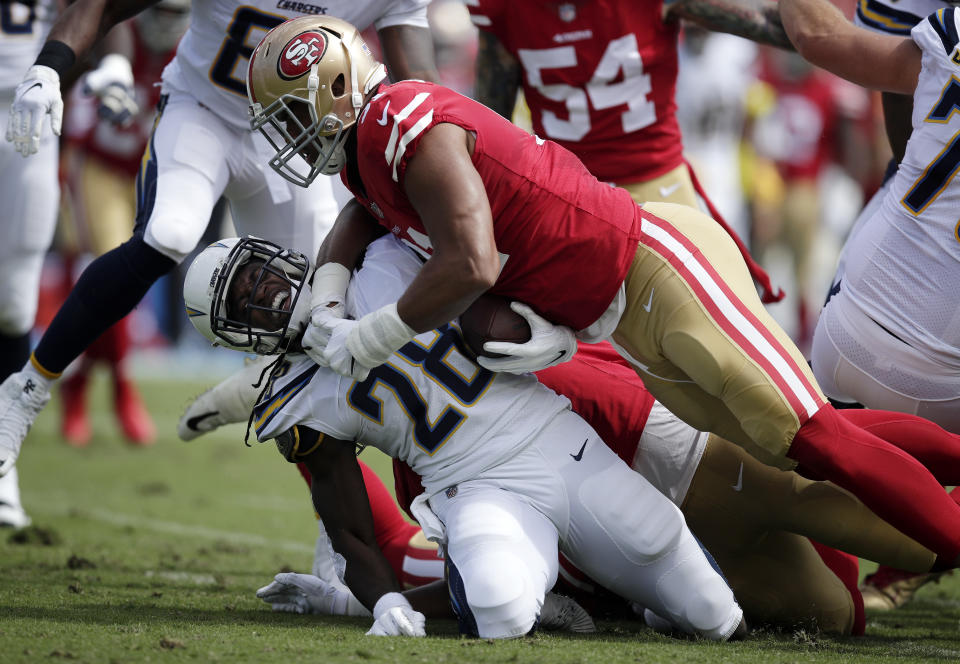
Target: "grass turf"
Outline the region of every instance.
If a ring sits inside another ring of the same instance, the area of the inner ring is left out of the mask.
[[[955,662],[960,660],[960,579],[948,578],[920,590],[917,600],[898,612],[868,615],[867,638],[834,638],[805,632],[757,633],[743,643],[726,644],[675,640],[657,635],[633,623],[601,622],[599,634],[588,636],[545,634],[505,643],[460,639],[453,621],[430,621],[426,640],[365,638],[370,620],[275,614],[253,594],[279,570],[309,571],[315,528],[305,486],[296,471],[268,445],[242,446],[243,426],[234,426],[185,445],[175,437],[175,422],[181,409],[204,385],[150,380],[141,387],[158,424],[159,438],[153,448],[135,449],[123,444],[109,410],[105,380],[95,382],[91,408],[96,435],[87,449],[73,449],[60,442],[58,403],[54,403],[41,415],[27,442],[19,465],[24,503],[34,520],[34,527],[23,533],[0,532],[0,663],[77,660],[82,662],[283,661],[436,663],[441,662],[733,662]],[[389,470],[385,458],[367,450],[363,459],[382,472]]]

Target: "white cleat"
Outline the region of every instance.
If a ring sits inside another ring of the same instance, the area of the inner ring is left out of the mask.
[[[246,422],[263,386],[255,388],[264,369],[277,358],[270,356],[263,356],[255,359],[217,385],[202,393],[189,404],[178,422],[177,431],[179,438],[184,441],[190,441],[221,426],[234,423]]]
[[[25,512],[21,503],[17,471],[15,467],[0,479],[0,527],[7,527],[16,529],[25,528],[31,524],[31,519]]]
[[[50,399],[50,395],[47,385],[25,371],[21,371],[10,375],[0,385],[0,478],[8,473],[13,467],[19,454],[22,444],[37,416]]]
[[[594,622],[588,612],[584,609],[572,598],[548,592],[545,597],[540,616],[540,627],[547,630],[566,631],[577,633],[592,633],[597,631]]]

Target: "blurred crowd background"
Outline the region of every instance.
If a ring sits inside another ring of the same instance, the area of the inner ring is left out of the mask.
[[[797,55],[687,25],[682,34],[676,99],[686,155],[710,198],[789,296],[769,309],[805,352],[832,278],[839,248],[865,200],[878,188],[891,154],[883,130],[879,96],[811,67]],[[61,164],[62,200],[57,238],[45,264],[36,332],[44,329],[88,260],[128,238],[134,216],[135,178],[159,93],[156,83],[188,21],[189,0],[168,0],[132,20],[137,46],[134,68],[140,112],[128,125],[119,127],[97,118],[95,103],[76,86],[67,103]],[[71,369],[73,379],[64,381],[63,390],[80,390],[90,367],[133,365],[133,375],[202,371],[207,378],[227,373],[240,361],[231,354],[213,352],[182,314],[182,267],[159,281],[135,311]],[[471,95],[478,38],[463,4],[456,0],[434,0],[429,14],[442,82],[463,94]],[[221,204],[215,212],[206,235],[211,240],[233,234],[229,213]],[[524,123],[525,106],[519,99],[514,121]],[[837,4],[851,17],[855,2],[840,0]],[[375,48],[379,41],[371,34],[368,43]]]

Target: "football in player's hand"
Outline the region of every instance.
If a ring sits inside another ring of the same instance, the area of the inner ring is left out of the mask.
[[[531,330],[526,320],[510,308],[510,299],[495,295],[483,294],[460,316],[461,332],[469,350],[478,356],[483,355],[489,357],[504,357],[500,354],[483,352],[483,344],[488,341],[502,341],[516,343],[525,343],[531,339]]]

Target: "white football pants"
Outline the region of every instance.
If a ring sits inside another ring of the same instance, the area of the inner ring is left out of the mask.
[[[822,310],[815,332],[811,352],[811,363],[816,379],[825,394],[840,401],[860,403],[870,408],[908,413],[926,418],[954,433],[960,433],[960,356],[956,366],[949,366],[926,355],[893,336],[865,314],[840,290]]]
[[[468,611],[480,638],[506,638],[524,635],[535,625],[545,594],[557,580],[558,549],[594,580],[629,600],[649,608],[686,631],[713,639],[727,639],[740,623],[742,613],[725,581],[710,565],[689,530],[678,507],[619,459],[581,418],[568,411],[558,416],[530,445],[513,458],[431,497],[428,503],[445,527],[447,560],[461,581],[466,607],[458,607],[461,613]]]
[[[49,127],[49,117],[45,117],[39,152],[26,158],[14,151],[13,144],[0,137],[0,200],[4,209],[0,215],[3,239],[0,243],[0,335],[17,336],[29,333],[34,323],[43,261],[53,237],[57,216],[59,199],[58,166],[58,142]],[[0,104],[0,127],[6,127],[12,99],[4,99]]]
[[[321,240],[334,221],[338,209],[333,198],[329,178],[321,177],[308,188],[299,187],[284,180],[267,166],[273,151],[260,134],[233,127],[188,95],[173,90],[169,94],[148,145],[138,178],[138,222],[145,221],[144,239],[147,244],[178,263],[196,247],[207,225],[212,209],[222,194],[228,199],[235,226],[239,234],[251,234],[303,252],[312,259]]]

